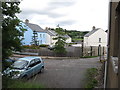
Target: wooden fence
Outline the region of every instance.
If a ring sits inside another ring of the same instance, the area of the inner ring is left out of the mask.
[[[51,56],[55,57],[58,56],[53,50],[50,50],[46,48],[42,48],[38,49],[24,49],[23,52],[27,52],[38,53],[39,56]],[[67,53],[63,55],[58,55],[64,57],[81,57],[82,53],[81,55],[82,51],[81,53],[81,47],[66,47],[66,49]]]
[[[107,48],[105,47],[95,46],[92,46],[88,47],[84,47],[83,50],[83,56],[96,56],[105,55],[107,50]]]
[[[99,47],[95,46],[92,46],[88,47],[82,47],[84,48],[80,47],[66,47],[66,49],[67,53],[62,55],[59,55],[59,56],[66,57],[74,57],[89,56],[98,56],[106,54],[106,47]],[[46,48],[41,48],[39,49],[24,49],[23,52],[24,52],[38,53],[39,56],[48,56],[57,57],[58,55],[53,51],[54,50],[50,50]]]

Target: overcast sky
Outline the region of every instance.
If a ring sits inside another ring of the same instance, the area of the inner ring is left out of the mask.
[[[109,0],[23,0],[19,6],[22,11],[18,16],[22,21],[25,21],[25,19],[29,19],[29,22],[32,23],[37,24],[43,28],[44,29],[46,28],[44,27],[48,27],[55,28],[59,23],[60,27],[61,27],[68,30],[88,31],[91,31],[92,27],[92,26],[96,26],[97,28],[101,28],[105,30],[108,28],[108,8]]]

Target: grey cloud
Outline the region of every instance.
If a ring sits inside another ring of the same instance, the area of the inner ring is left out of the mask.
[[[23,18],[31,17],[31,16],[35,14],[42,15],[46,15],[51,18],[59,18],[67,15],[68,14],[56,13],[58,12],[53,12],[54,9],[62,8],[63,7],[70,6],[75,4],[75,0],[74,2],[70,0],[56,0],[49,2],[47,7],[46,7],[43,9],[31,9],[33,10],[29,9],[25,9],[22,11],[20,16]]]
[[[20,14],[25,15],[30,15],[37,14],[42,15],[46,15],[52,18],[56,18],[61,17],[66,15],[56,13],[54,12],[42,10],[38,11],[40,10],[25,10]]]
[[[55,22],[63,26],[68,25],[72,25],[78,22],[74,20],[67,20],[65,21],[61,21]]]
[[[30,16],[32,14],[47,15],[49,17],[54,18],[58,18],[63,16],[67,16],[56,12],[53,12],[54,9],[57,9],[67,5],[68,7],[68,5],[72,5],[74,3],[70,2],[64,2],[66,1],[62,2],[64,1],[62,0],[59,2],[58,1],[60,0],[54,0],[56,1],[52,1],[48,3],[47,7],[46,7],[42,9],[31,9],[33,10],[29,9],[25,9],[20,13],[23,15],[29,15]]]
[[[75,0],[74,2],[70,0],[54,0],[56,1],[51,1],[48,5],[56,7],[59,7],[57,8],[62,7],[71,6],[75,4]]]

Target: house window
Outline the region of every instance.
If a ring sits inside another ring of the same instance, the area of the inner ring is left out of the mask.
[[[99,43],[101,43],[101,38],[99,38]]]
[[[40,34],[40,38],[42,38],[42,34]]]
[[[45,34],[43,34],[43,38],[45,38]]]
[[[42,44],[42,40],[40,40],[40,44]]]

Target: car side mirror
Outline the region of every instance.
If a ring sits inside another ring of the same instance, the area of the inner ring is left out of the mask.
[[[32,67],[27,67],[26,70],[28,70]]]

